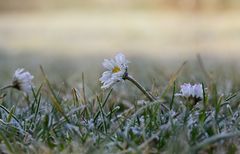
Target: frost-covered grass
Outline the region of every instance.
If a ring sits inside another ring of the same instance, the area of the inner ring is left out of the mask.
[[[90,62],[78,62],[83,71],[76,70],[78,63],[68,66],[63,61],[55,63],[55,67],[43,62],[43,71],[35,64],[26,66],[35,77],[34,81],[35,87],[28,96],[14,89],[8,89],[0,92],[0,151],[4,153],[115,153],[228,153],[239,153],[240,119],[239,107],[240,97],[239,91],[240,83],[238,66],[222,63],[212,65],[204,64],[206,59],[191,59],[185,64],[168,62],[169,66],[142,59],[138,60],[129,57],[130,62],[128,72],[136,78],[157,100],[150,102],[140,90],[128,81],[117,85],[112,89],[100,90],[101,85],[98,80],[103,70],[100,63],[94,61],[89,67]],[[180,91],[180,84],[189,83],[201,83],[205,89],[203,100],[190,106],[189,101],[174,95]],[[11,81],[13,70],[7,68],[11,61],[5,63],[1,67],[2,74],[1,87]],[[170,109],[163,108],[162,103]],[[23,67],[15,65],[13,67]]]

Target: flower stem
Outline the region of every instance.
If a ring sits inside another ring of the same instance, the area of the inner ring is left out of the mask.
[[[125,80],[129,80],[130,81],[143,92],[144,95],[152,102],[157,101],[157,99],[148,92],[147,91],[145,88],[132,77],[127,74],[125,74],[123,78]],[[166,106],[163,104],[160,105],[165,108],[165,109],[169,111],[170,109]]]
[[[8,88],[12,88],[14,86],[12,85],[7,85],[5,86],[1,88],[0,87],[0,91],[4,90]]]
[[[128,75],[127,75],[123,77],[125,78],[123,79],[131,81],[135,86],[139,88],[148,99],[152,102],[156,100],[150,93],[148,93],[146,89],[132,77]]]

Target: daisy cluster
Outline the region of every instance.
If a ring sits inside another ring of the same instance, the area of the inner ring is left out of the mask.
[[[128,76],[128,67],[129,61],[126,59],[124,54],[120,53],[119,53],[112,59],[104,59],[103,63],[102,64],[103,66],[106,70],[99,79],[102,84],[101,89],[106,89],[111,87],[117,83],[118,83],[125,80]],[[11,85],[7,87],[11,87],[27,93],[31,92],[32,88],[34,87],[32,81],[34,77],[34,76],[22,68],[16,70],[13,76],[13,80]],[[177,93],[176,96],[180,96],[187,99],[192,99],[197,102],[203,99],[203,89],[201,84],[197,84],[191,85],[190,83],[186,83],[182,85],[181,85],[180,89],[181,87],[180,93]],[[145,94],[148,93],[146,90],[139,85],[137,85]],[[133,82],[136,83],[136,81]]]

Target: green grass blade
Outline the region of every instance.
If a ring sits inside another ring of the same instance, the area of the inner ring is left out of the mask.
[[[69,120],[64,112],[64,111],[54,92],[54,90],[53,90],[49,81],[46,75],[42,66],[40,66],[41,71],[43,75],[45,81],[51,93],[50,97],[51,99],[51,101],[55,109],[61,114],[62,114],[63,117],[65,117],[66,121],[70,122],[69,121]]]

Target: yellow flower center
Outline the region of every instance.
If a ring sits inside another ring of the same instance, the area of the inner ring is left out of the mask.
[[[116,66],[112,69],[112,73],[116,73],[120,71],[121,69],[117,66]]]

